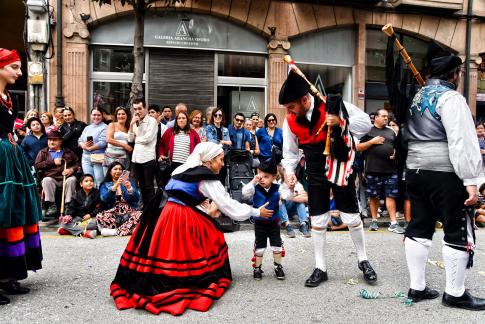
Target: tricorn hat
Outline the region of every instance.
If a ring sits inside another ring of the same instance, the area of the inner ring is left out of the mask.
[[[281,88],[279,95],[279,104],[284,105],[296,100],[302,97],[308,93],[310,89],[310,85],[299,75],[292,70],[291,70]]]
[[[444,49],[439,45],[435,42],[431,42],[428,47],[426,61],[429,72],[431,76],[439,76],[444,74],[448,72],[461,65],[462,63],[460,58],[449,51]]]

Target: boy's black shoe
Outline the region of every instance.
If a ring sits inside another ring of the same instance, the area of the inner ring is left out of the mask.
[[[258,280],[262,280],[263,269],[262,271],[261,266],[257,267],[254,267],[253,273],[253,277],[254,279],[260,281]]]
[[[359,269],[363,272],[364,278],[368,283],[375,283],[377,280],[377,275],[376,273],[370,264],[369,261],[365,260],[358,263],[358,265]]]
[[[318,287],[321,282],[329,280],[328,279],[328,277],[327,272],[322,270],[318,268],[315,268],[311,276],[306,280],[305,285],[307,287]]]
[[[455,297],[450,295],[445,292],[443,293],[442,302],[443,305],[450,307],[460,308],[470,310],[485,310],[485,299],[473,297],[466,289],[464,293],[461,297]]]
[[[284,280],[285,278],[285,274],[283,270],[283,268],[281,264],[274,263],[274,267],[276,278],[279,280]]]
[[[428,287],[425,287],[425,289],[421,291],[419,290],[409,289],[408,294],[408,299],[410,299],[415,303],[425,299],[434,299],[438,297],[439,296],[439,292]]]

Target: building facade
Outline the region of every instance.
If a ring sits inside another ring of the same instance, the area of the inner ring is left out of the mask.
[[[418,69],[422,69],[428,41],[434,40],[457,54],[465,60],[467,52],[467,1],[386,1],[387,7],[378,1],[360,1],[368,6],[350,6],[353,1],[342,1],[346,6],[331,5],[334,1],[214,0],[189,0],[173,6],[163,1],[156,1],[146,15],[144,44],[145,56],[144,90],[148,103],[173,106],[179,102],[186,102],[190,109],[201,109],[217,105],[223,107],[227,114],[258,112],[262,114],[272,111],[282,118],[285,112],[278,104],[279,89],[287,74],[288,68],[282,57],[289,53],[308,78],[324,93],[341,93],[344,98],[369,112],[381,107],[389,108],[385,80],[385,60],[387,37],[381,30],[383,25],[391,22]],[[113,4],[100,6],[90,0],[62,1],[62,26],[56,25],[53,36],[62,38],[62,94],[66,105],[75,108],[79,119],[86,120],[92,107],[100,106],[109,111],[126,103],[129,95],[133,68],[132,46],[133,42],[134,20],[131,6],[122,6],[118,0],[113,0]],[[485,116],[485,69],[483,62],[485,49],[485,0],[474,1],[470,27],[468,101],[473,115]],[[48,88],[48,109],[53,110],[56,104],[57,77],[56,72],[56,57],[50,60],[46,77]],[[51,1],[52,5],[57,12],[56,1]]]

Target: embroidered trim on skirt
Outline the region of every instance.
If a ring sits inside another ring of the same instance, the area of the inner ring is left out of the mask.
[[[209,217],[203,215],[190,207],[168,202],[163,209],[160,215],[150,214],[150,210],[146,209],[140,224],[135,230],[122,256],[116,276],[111,286],[111,294],[118,309],[137,308],[142,308],[154,314],[165,312],[175,315],[181,315],[187,308],[199,311],[207,311],[215,300],[219,299],[230,285],[232,278],[228,255],[228,249],[223,234]]]

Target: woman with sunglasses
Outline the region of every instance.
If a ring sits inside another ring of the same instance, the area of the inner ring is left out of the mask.
[[[227,128],[223,126],[225,119],[223,109],[219,107],[215,107],[212,111],[206,127],[206,134],[208,142],[212,142],[218,144],[222,144],[226,155],[230,149],[232,143],[230,142],[229,132]],[[221,181],[224,185],[227,174],[227,168],[223,167],[219,173]]]
[[[259,157],[260,161],[262,162],[270,158],[272,154],[272,150],[275,150],[275,154],[277,159],[278,164],[281,160],[282,156],[281,155],[283,144],[283,134],[281,128],[276,127],[277,123],[277,119],[275,114],[270,113],[265,116],[264,121],[264,127],[259,129],[256,133],[256,136],[258,140],[260,152]]]
[[[60,126],[59,130],[63,136],[63,147],[66,147],[72,150],[81,161],[82,149],[78,145],[78,141],[84,129],[87,125],[83,122],[76,119],[74,110],[70,107],[65,107],[63,111],[63,117],[64,123]]]

